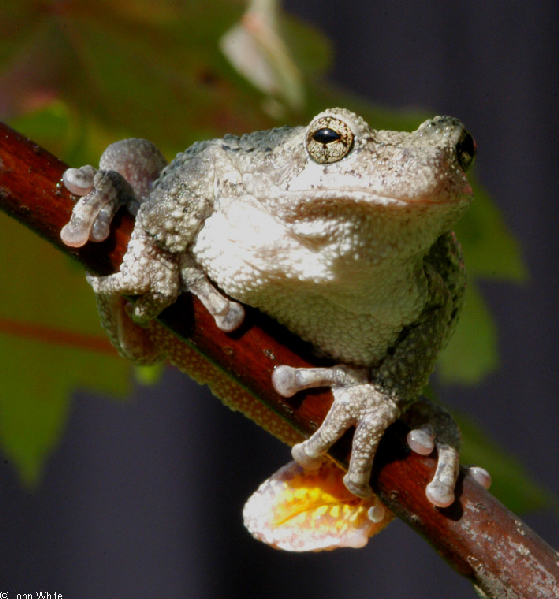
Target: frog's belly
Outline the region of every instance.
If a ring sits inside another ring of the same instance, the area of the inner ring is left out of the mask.
[[[242,268],[226,269],[226,264],[218,259],[206,261],[202,253],[197,259],[213,282],[231,298],[261,310],[313,345],[319,352],[346,363],[372,367],[384,358],[389,348],[394,345],[401,330],[414,319],[396,317],[389,322],[382,322],[370,313],[353,310],[351,304],[343,307],[320,295],[322,286],[332,284],[293,279],[272,277],[244,262]]]
[[[397,302],[384,279],[378,294],[373,293],[375,287],[363,285],[368,276],[362,273],[358,275],[352,270],[354,264],[341,265],[335,246],[315,248],[290,235],[284,226],[266,214],[244,203],[241,211],[235,208],[218,212],[208,218],[191,246],[191,253],[210,278],[230,297],[261,310],[310,343],[321,352],[343,362],[359,365],[373,366],[384,358],[389,348],[394,345],[402,329],[417,318],[425,299],[420,294],[409,303],[410,291],[406,286],[406,305]]]
[[[401,327],[396,329],[393,324],[383,324],[368,314],[359,314],[332,304],[325,298],[308,294],[288,293],[280,288],[270,287],[248,298],[238,298],[247,303],[262,310],[315,347],[320,352],[344,363],[365,366],[374,366],[384,358],[388,350],[397,340]]]

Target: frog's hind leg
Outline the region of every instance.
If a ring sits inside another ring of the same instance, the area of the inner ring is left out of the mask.
[[[313,387],[328,386],[332,388],[334,401],[325,419],[317,431],[308,439],[294,446],[292,452],[294,459],[305,468],[313,469],[319,467],[324,453],[352,426],[356,426],[348,471],[344,478],[344,483],[350,492],[361,497],[368,497],[372,492],[369,483],[374,458],[379,443],[387,427],[397,419],[400,413],[397,403],[368,381],[368,370],[364,368],[352,368],[341,365],[330,368],[297,369],[286,366],[277,367],[274,373],[273,382],[277,391],[284,396],[289,396],[300,390]]]
[[[139,207],[149,196],[152,185],[167,163],[161,152],[150,142],[142,139],[127,139],[112,144],[102,154],[99,171],[89,165],[76,169],[67,169],[63,178],[66,188],[82,197],[73,208],[71,220],[61,231],[61,238],[68,246],[81,247],[89,240],[102,241],[108,237],[110,224],[117,210],[123,205],[138,218],[119,272],[105,277],[87,275],[95,293],[102,326],[121,355],[141,364],[152,363],[163,357],[153,345],[144,325],[175,301],[180,291],[180,281],[177,257],[158,247],[145,233]],[[123,295],[140,296],[133,305]]]
[[[437,467],[432,480],[426,487],[426,496],[432,504],[441,507],[446,507],[454,503],[456,482],[459,474],[459,451],[461,436],[458,425],[449,413],[441,407],[421,397],[421,399],[411,404],[410,408],[403,414],[402,418],[412,429],[408,435],[408,444],[414,452],[424,455],[429,455],[436,446],[437,452]]]
[[[163,353],[153,344],[147,330],[135,323],[128,314],[130,303],[124,296],[118,295],[96,294],[97,307],[101,323],[111,342],[121,356],[131,360],[138,365],[147,365],[157,363],[164,358]]]
[[[153,363],[163,357],[151,342],[148,330],[144,327],[163,310],[175,301],[180,292],[180,274],[178,257],[158,247],[146,233],[142,225],[142,212],[140,212],[119,272],[106,276],[87,275],[87,279],[95,292],[102,326],[121,355],[137,363],[144,364]],[[121,296],[138,296],[135,302]]]
[[[344,478],[344,484],[353,494],[366,498],[370,493],[369,480],[376,450],[386,428],[396,420],[409,403],[383,392],[382,387],[369,383],[369,370],[338,365],[331,368],[294,368],[287,366],[276,367],[273,377],[274,386],[277,392],[288,398],[301,390],[316,387],[331,387],[334,401],[324,421],[316,432],[308,439],[294,446],[292,452],[294,459],[304,468],[313,469],[320,467],[323,454],[352,426],[356,426],[348,471]],[[444,507],[454,502],[456,481],[459,473],[459,456],[460,434],[458,426],[450,414],[441,408],[425,400],[413,402],[402,418],[412,429],[408,437],[408,443],[414,452],[426,455],[437,449],[437,468],[433,479],[426,488],[426,496],[433,505]]]
[[[120,206],[125,205],[132,214],[136,215],[139,205],[148,197],[151,186],[167,163],[160,151],[151,142],[141,139],[126,139],[110,145],[101,156],[99,171],[89,165],[77,169],[73,168],[67,169],[63,176],[64,185],[73,193],[82,197],[74,206],[70,222],[61,231],[61,238],[65,244],[74,247],[82,247],[88,240],[100,242],[108,237],[110,224]]]

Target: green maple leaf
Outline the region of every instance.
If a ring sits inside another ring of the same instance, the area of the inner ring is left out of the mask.
[[[96,320],[94,300],[81,270],[70,264],[69,260],[47,243],[5,215],[0,214],[0,254],[5,257],[2,268],[2,282],[4,291],[0,305],[0,442],[5,453],[17,468],[23,481],[29,484],[37,482],[45,458],[58,442],[66,422],[71,391],[84,387],[121,397],[129,390],[130,368],[108,345]]]

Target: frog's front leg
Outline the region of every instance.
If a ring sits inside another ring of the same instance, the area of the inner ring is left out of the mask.
[[[243,306],[223,295],[208,278],[203,270],[196,262],[190,253],[186,252],[181,255],[180,260],[181,277],[183,289],[196,295],[207,310],[213,317],[219,329],[228,332],[234,331],[243,321],[245,314]]]
[[[357,496],[366,497],[372,493],[369,483],[375,454],[379,443],[386,429],[399,417],[400,409],[397,402],[368,381],[369,369],[338,366],[330,368],[320,368],[298,369],[287,366],[280,366],[275,369],[273,377],[274,388],[281,394],[288,397],[300,390],[316,387],[331,387],[334,401],[324,421],[317,431],[307,440],[294,446],[292,450],[293,458],[305,468],[314,469],[320,466],[323,454],[352,426],[356,426],[348,470],[343,480],[349,491]]]
[[[121,355],[139,364],[147,364],[155,362],[163,357],[150,341],[149,334],[143,327],[163,310],[174,302],[180,293],[180,273],[178,256],[168,252],[157,246],[147,234],[142,226],[142,217],[140,212],[119,272],[109,276],[98,276],[88,275],[87,279],[95,293],[102,326]],[[139,297],[131,307],[125,295]]]
[[[141,209],[119,272],[107,277],[88,276],[88,281],[95,292],[102,325],[120,354],[136,363],[149,364],[160,360],[163,356],[151,342],[148,334],[143,326],[174,302],[182,291],[189,291],[197,295],[213,317],[218,327],[229,332],[238,327],[244,318],[244,310],[241,305],[226,298],[207,278],[201,268],[188,253],[174,254],[159,247],[145,231],[143,224],[143,214]],[[122,295],[135,295],[139,296],[132,309],[128,310],[128,302]]]

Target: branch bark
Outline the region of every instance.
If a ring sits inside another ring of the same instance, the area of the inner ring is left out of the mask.
[[[376,458],[372,484],[385,504],[432,545],[459,574],[468,578],[486,597],[530,599],[559,596],[559,564],[556,552],[485,490],[468,477],[461,475],[456,502],[448,508],[436,509],[427,500],[423,491],[435,470],[435,459],[410,453],[405,442],[406,430],[400,422],[387,431]],[[270,422],[282,422],[272,431],[288,443],[312,433],[316,422],[321,422],[331,403],[330,392],[299,394],[293,399],[281,398],[271,385],[271,373],[275,364],[288,364],[301,367],[317,364],[303,344],[271,320],[254,310],[248,310],[245,324],[235,334],[229,335],[217,330],[213,321],[195,297],[181,297],[179,301],[161,315],[160,321],[209,361],[212,375],[224,377],[239,389],[246,401],[234,405],[253,418],[264,409]],[[134,224],[130,215],[118,215],[110,238],[102,244],[89,244],[77,250],[64,246],[59,237],[60,229],[69,219],[73,204],[72,196],[60,182],[65,164],[26,138],[0,123],[0,208],[43,237],[62,251],[76,258],[90,271],[105,275],[118,269]],[[349,445],[346,438],[336,446],[335,457],[343,464],[348,456]]]

